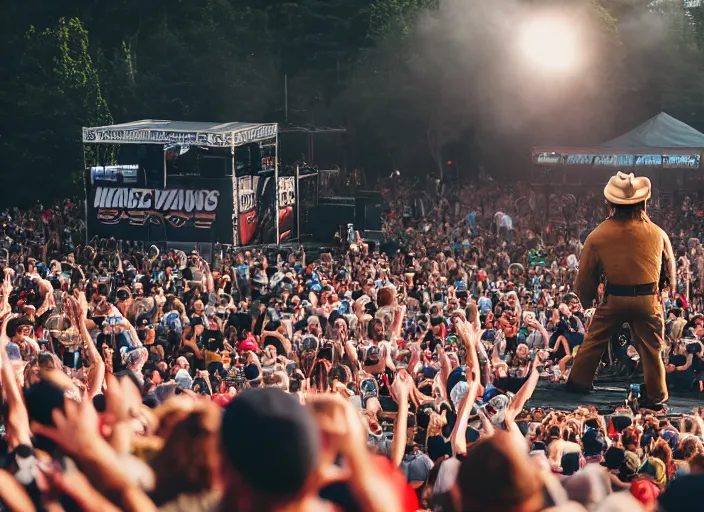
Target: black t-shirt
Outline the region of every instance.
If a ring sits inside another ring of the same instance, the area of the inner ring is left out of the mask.
[[[348,483],[344,481],[331,483],[319,491],[319,495],[321,499],[331,502],[345,512],[362,512],[362,508],[350,488]]]

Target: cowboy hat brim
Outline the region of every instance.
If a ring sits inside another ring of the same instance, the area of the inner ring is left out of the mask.
[[[616,176],[612,177],[607,184],[604,190],[604,197],[611,203],[617,205],[633,205],[650,199],[651,195],[651,183],[649,179],[644,177],[634,177],[632,173],[627,175],[619,171]]]

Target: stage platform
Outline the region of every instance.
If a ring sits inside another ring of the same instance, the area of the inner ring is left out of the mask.
[[[586,406],[595,405],[601,414],[611,414],[617,406],[623,406],[628,393],[628,383],[614,384],[610,386],[595,386],[594,391],[587,395],[580,395],[567,393],[562,385],[540,382],[526,408],[537,408],[561,410],[572,410],[581,405]],[[671,392],[668,404],[671,414],[679,416],[692,413],[693,409],[704,405],[703,396],[696,392]]]

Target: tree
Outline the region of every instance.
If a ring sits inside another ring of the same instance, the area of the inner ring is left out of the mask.
[[[3,102],[10,112],[2,127],[0,142],[0,159],[3,163],[3,181],[8,187],[2,186],[3,198],[10,204],[20,202],[27,203],[35,199],[47,201],[56,198],[81,194],[83,159],[81,152],[81,126],[102,125],[112,123],[112,117],[102,94],[99,78],[88,50],[88,34],[78,18],[67,19],[61,18],[55,27],[39,32],[32,27],[26,34],[20,58],[16,63],[17,84],[12,90],[13,104],[7,96]],[[7,172],[7,164],[13,165],[15,172]]]

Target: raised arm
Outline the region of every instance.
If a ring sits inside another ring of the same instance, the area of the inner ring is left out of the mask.
[[[391,459],[395,467],[400,466],[404,456],[407,439],[408,418],[411,387],[411,377],[404,371],[398,373],[392,387],[392,391],[399,407],[394,424],[394,428],[391,449]]]
[[[133,481],[133,479],[120,465],[115,463],[117,454],[101,436],[98,430],[98,415],[91,400],[85,400],[78,404],[70,399],[65,399],[63,410],[55,409],[52,418],[55,426],[33,424],[33,430],[36,434],[43,435],[57,443],[65,453],[73,458],[85,474],[98,489],[122,510],[129,511],[151,512],[157,510],[153,503]]]
[[[71,321],[79,331],[83,342],[85,358],[89,365],[89,371],[88,392],[91,399],[100,392],[105,375],[105,364],[90,334],[86,325],[86,319],[81,307],[79,301],[72,297],[67,297],[66,302],[68,313]]]
[[[6,315],[0,328],[0,358],[2,381],[3,389],[5,393],[8,406],[7,430],[7,434],[6,438],[11,451],[20,445],[32,446],[31,433],[28,413],[24,403],[18,382],[13,370],[12,364],[7,354],[7,347],[10,340],[7,334],[7,327],[8,321],[14,316],[10,315]]]

